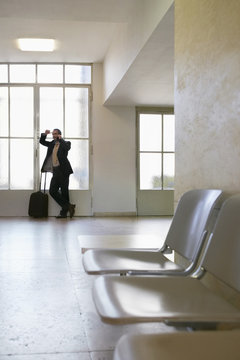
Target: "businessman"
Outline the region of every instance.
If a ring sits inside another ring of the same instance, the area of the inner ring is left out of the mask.
[[[43,164],[41,171],[44,172],[52,172],[53,175],[51,180],[49,192],[55,201],[60,205],[61,209],[59,215],[55,217],[59,219],[63,218],[67,218],[68,211],[71,219],[74,215],[75,211],[75,205],[70,203],[69,198],[69,177],[73,172],[72,168],[69,161],[67,157],[69,151],[71,147],[71,141],[66,141],[62,138],[60,129],[55,129],[52,131],[53,141],[46,141],[47,134],[50,134],[50,130],[45,130],[45,133],[42,133],[40,139],[40,143],[48,148],[46,157]]]

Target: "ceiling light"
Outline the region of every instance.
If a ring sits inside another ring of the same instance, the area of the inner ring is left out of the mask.
[[[55,40],[51,39],[47,39],[31,38],[20,38],[22,39],[18,39],[18,47],[23,51],[43,51],[50,52],[54,50],[55,48]]]

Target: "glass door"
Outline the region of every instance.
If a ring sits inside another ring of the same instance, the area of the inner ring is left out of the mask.
[[[137,114],[138,142],[138,180],[137,203],[137,211],[138,215],[173,215],[174,193],[174,162],[175,158],[174,131],[175,126],[174,121],[174,114],[171,114],[172,110],[155,110],[139,110]]]
[[[85,215],[91,215],[91,196],[89,176],[89,114],[89,91],[88,87],[48,86],[39,86],[39,133],[44,132],[47,128],[51,131],[55,128],[59,128],[62,132],[63,138],[71,142],[71,148],[68,155],[69,160],[73,169],[73,173],[70,177],[69,188],[72,195],[72,202],[75,203],[77,198],[80,202]],[[46,148],[40,145],[39,168],[39,173],[46,154]],[[47,176],[47,188],[49,188],[51,175]],[[52,141],[52,135],[49,133],[47,140]],[[86,214],[84,211],[88,209]]]
[[[59,128],[62,132],[63,137],[71,142],[71,149],[68,156],[72,166],[74,174],[70,176],[70,183],[69,188],[73,190],[89,190],[89,133],[88,100],[88,88],[40,87],[39,90],[39,131],[43,132],[47,129],[53,130],[55,128]],[[46,148],[40,145],[40,157],[39,168],[40,170],[46,154]],[[48,140],[50,141],[52,137],[50,133]]]

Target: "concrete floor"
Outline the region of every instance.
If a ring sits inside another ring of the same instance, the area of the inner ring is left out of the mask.
[[[7,360],[11,354],[11,360],[112,360],[114,346],[122,334],[136,332],[171,332],[175,330],[170,327],[157,323],[117,326],[102,323],[95,309],[91,295],[92,282],[97,277],[84,274],[81,259],[82,255],[77,236],[81,235],[128,234],[150,234],[159,235],[160,239],[164,239],[172,218],[148,217],[127,217],[125,218],[78,218],[58,220],[54,218],[49,218],[45,220],[38,220],[27,218],[0,218],[0,360]]]

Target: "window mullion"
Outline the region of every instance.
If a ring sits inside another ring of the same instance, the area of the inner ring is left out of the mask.
[[[38,190],[40,178],[39,169],[39,160],[40,156],[39,149],[39,144],[38,137],[40,137],[39,118],[40,107],[39,96],[39,85],[35,85],[34,88],[34,158],[34,188]]]
[[[65,95],[65,86],[63,86],[63,135],[65,138],[65,126],[66,128],[65,123],[65,106],[66,108],[65,104],[66,106]]]
[[[10,144],[10,86],[8,86],[8,189],[10,189],[10,175],[11,177],[10,170],[10,160],[11,162],[10,153],[10,149],[11,151]],[[8,66],[8,80],[9,78],[9,64]]]

